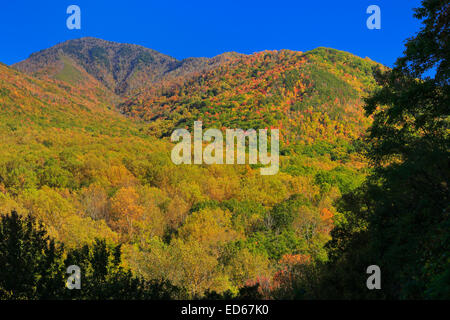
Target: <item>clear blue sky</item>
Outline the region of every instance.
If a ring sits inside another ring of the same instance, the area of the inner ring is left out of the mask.
[[[91,36],[113,41],[138,44],[153,49],[180,59],[192,56],[196,57],[203,56],[210,57],[228,51],[248,53],[264,50],[287,49],[305,51],[321,46],[325,46],[347,51],[363,57],[367,56],[390,67],[397,57],[402,54],[405,39],[414,35],[419,30],[420,22],[413,18],[412,8],[420,6],[420,0],[274,0],[270,1],[260,0],[184,1],[172,0],[168,1],[140,0],[109,1],[103,0],[5,1],[0,4],[0,62],[11,64],[27,58],[31,53],[70,39]],[[66,26],[66,9],[71,3],[81,7],[81,30],[68,30]],[[373,4],[381,7],[381,30],[369,30],[366,26],[366,8]]]

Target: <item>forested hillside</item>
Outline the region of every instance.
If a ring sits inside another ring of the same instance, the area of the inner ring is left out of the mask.
[[[0,299],[401,299],[450,299],[450,197],[449,0],[423,0],[415,15],[422,23],[421,30],[406,42],[404,54],[391,69],[349,53],[322,47],[305,53],[287,50],[259,52],[247,55],[230,52],[211,58],[177,59],[140,46],[87,38],[68,41],[31,55],[28,59],[9,67],[0,62]],[[276,175],[260,175],[261,164],[215,164],[175,165],[171,159],[171,133],[178,128],[192,130],[194,121],[203,121],[203,128],[232,129],[280,129],[280,167]],[[80,266],[83,290],[65,289],[66,269],[70,264]],[[382,271],[378,288],[370,287],[369,266]]]
[[[130,94],[142,88],[150,87],[162,81],[181,79],[212,69],[231,58],[240,55],[236,53],[225,53],[213,58],[189,58],[180,61],[174,58],[141,46],[130,44],[124,44],[88,37],[64,42],[50,48],[32,54],[29,58],[14,65],[17,69],[34,76],[42,78],[50,77],[82,87],[89,83],[95,82],[98,87],[104,87],[108,89],[110,94],[120,97]]]
[[[335,141],[341,139],[349,140],[357,138],[366,130],[370,122],[363,114],[362,99],[376,87],[371,71],[377,64],[369,59],[362,59],[348,53],[332,49],[320,48],[306,53],[296,52],[287,50],[262,52],[236,58],[206,73],[185,82],[144,90],[119,106],[125,114],[137,116],[151,122],[156,136],[169,136],[175,127],[192,127],[193,122],[198,119],[202,119],[206,127],[227,128],[280,128],[283,142],[287,144],[298,143],[311,143],[318,140]]]
[[[361,109],[361,99],[377,87],[370,73],[376,63],[339,51],[322,48],[306,53],[287,51],[257,53],[249,56],[227,54],[220,58],[186,61],[184,66],[189,73],[188,63],[215,66],[211,70],[192,77],[176,68],[176,79],[165,78],[158,82],[159,76],[180,63],[154,52],[134,47],[110,45],[105,52],[90,46],[101,41],[88,39],[89,46],[77,47],[77,40],[37,54],[15,67],[33,75],[28,75],[6,66],[0,66],[0,136],[0,209],[3,215],[15,210],[22,216],[29,214],[44,224],[46,232],[70,251],[94,245],[96,238],[105,240],[108,246],[121,245],[121,267],[146,280],[166,280],[186,292],[187,297],[201,297],[213,291],[233,295],[246,286],[259,285],[259,293],[265,297],[274,297],[289,289],[290,270],[297,265],[306,266],[328,259],[324,245],[329,239],[335,217],[339,215],[333,201],[360,185],[367,171],[360,138],[370,122]],[[275,176],[261,176],[257,165],[174,165],[170,158],[171,145],[167,137],[174,128],[190,126],[194,120],[204,120],[204,127],[231,128],[279,128],[282,135],[281,171]],[[127,75],[137,59],[148,82],[139,92],[117,107],[129,117],[119,113],[109,96],[109,92],[123,93],[122,88],[134,88],[133,82]],[[87,52],[97,52],[91,62]],[[128,47],[132,52],[119,54]],[[62,61],[64,65],[60,71],[57,64]],[[155,62],[163,69],[153,69]]]

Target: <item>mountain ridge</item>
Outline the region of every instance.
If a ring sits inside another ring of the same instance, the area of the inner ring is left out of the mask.
[[[321,47],[305,52],[289,50],[267,50],[247,55],[234,52],[227,52],[211,58],[193,57],[180,60],[139,45],[125,44],[88,37],[63,42],[47,49],[31,54],[29,58],[11,67],[41,79],[66,83],[87,95],[92,95],[91,90],[103,102],[127,116],[142,118],[150,124],[147,133],[159,137],[168,136],[173,129],[192,125],[193,119],[203,119],[206,125],[218,127],[262,128],[275,127],[283,128],[283,142],[302,141],[307,143],[319,139],[334,140],[338,138],[355,139],[368,127],[370,120],[365,118],[362,108],[362,98],[376,87],[372,72],[373,67],[384,67],[368,58],[362,58],[347,52],[329,48]]]
[[[367,128],[370,121],[365,117],[362,106],[364,97],[376,87],[372,72],[373,67],[383,67],[368,58],[363,59],[347,52],[320,47],[304,53],[290,50],[264,51],[232,60],[204,73],[183,82],[155,88],[148,88],[126,99],[118,107],[123,114],[139,117],[154,124],[150,133],[159,136],[168,136],[174,128],[192,127],[193,119],[202,119],[206,125],[221,128],[283,128],[285,141],[313,141],[317,139],[356,138]]]
[[[91,82],[85,75],[79,75],[85,71],[99,82],[98,86],[103,86],[118,96],[127,95],[142,88],[164,80],[173,80],[178,77],[188,77],[193,74],[204,72],[228,60],[242,55],[234,52],[222,54],[212,58],[200,57],[195,57],[179,60],[151,49],[139,45],[115,42],[89,37],[69,40],[31,54],[28,58],[11,66],[25,73],[38,77],[49,77],[73,83],[86,81]]]

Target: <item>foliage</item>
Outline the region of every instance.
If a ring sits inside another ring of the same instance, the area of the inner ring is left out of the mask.
[[[449,235],[449,193],[450,172],[448,168],[450,156],[449,116],[448,37],[448,1],[436,0],[423,0],[421,8],[416,10],[416,17],[422,20],[423,28],[416,36],[408,40],[404,56],[398,59],[395,68],[387,72],[377,72],[377,80],[382,87],[366,100],[366,111],[375,118],[368,135],[368,156],[373,166],[373,172],[367,179],[364,185],[343,197],[339,209],[342,213],[340,221],[332,232],[333,240],[329,243],[330,263],[323,268],[321,296],[336,298],[445,299],[449,298],[448,272],[450,265],[448,254],[450,248]],[[383,283],[381,292],[369,292],[364,286],[361,271],[373,263],[381,267]],[[434,73],[433,77],[425,75],[428,70]]]
[[[31,215],[23,218],[13,211],[12,213],[1,217],[0,226],[0,299],[53,299],[62,295],[64,286],[64,273],[62,251],[62,247],[47,236],[45,230],[42,225],[36,225],[36,221]]]
[[[5,213],[14,210],[25,216],[29,215],[39,220],[50,238],[64,244],[63,263],[82,264],[85,289],[84,293],[70,292],[69,299],[113,299],[232,297],[270,297],[271,291],[280,289],[287,257],[309,257],[307,270],[329,259],[325,247],[334,223],[346,213],[337,211],[335,201],[344,193],[357,189],[367,172],[361,137],[372,120],[362,114],[361,99],[377,87],[370,70],[377,63],[332,49],[321,48],[305,53],[286,50],[262,52],[247,56],[231,53],[208,59],[199,58],[180,61],[138,46],[116,44],[91,38],[67,42],[35,54],[15,67],[24,73],[0,64],[0,210]],[[170,158],[171,143],[165,137],[176,127],[190,127],[195,120],[203,120],[205,127],[231,128],[280,128],[282,133],[280,171],[276,176],[261,176],[256,165],[174,165]],[[122,114],[114,109],[120,99]],[[27,298],[39,298],[26,293]]]
[[[103,299],[174,299],[183,297],[184,291],[174,286],[169,281],[149,281],[133,276],[131,272],[122,267],[122,262],[120,246],[107,245],[105,241],[98,240],[91,246],[86,245],[81,248],[65,251],[62,245],[56,242],[47,235],[42,225],[38,225],[33,217],[29,216],[23,217],[14,212],[3,216],[0,223],[0,263],[2,267],[0,271],[0,299]],[[66,269],[69,265],[76,265],[81,268],[81,290],[70,290],[65,287]]]
[[[361,98],[377,87],[370,71],[377,64],[367,59],[362,59],[347,53],[327,48],[319,48],[306,53],[296,52],[287,50],[262,52],[247,56],[235,58],[208,72],[181,83],[176,82],[162,88],[153,88],[144,90],[129,98],[119,106],[125,114],[157,122],[147,132],[156,136],[168,136],[174,128],[192,127],[194,121],[202,120],[205,127],[254,129],[273,128],[280,128],[282,133],[282,141],[288,145],[294,143],[310,144],[322,139],[334,143],[338,137],[347,141],[359,136],[368,126],[369,120],[362,115]]]

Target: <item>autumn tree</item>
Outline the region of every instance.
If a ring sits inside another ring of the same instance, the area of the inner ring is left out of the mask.
[[[136,223],[142,216],[144,212],[144,208],[140,205],[139,200],[139,195],[133,187],[126,187],[118,190],[118,191],[111,200],[111,215],[110,224],[114,230],[118,231],[127,237],[132,237],[134,232],[136,231]]]

